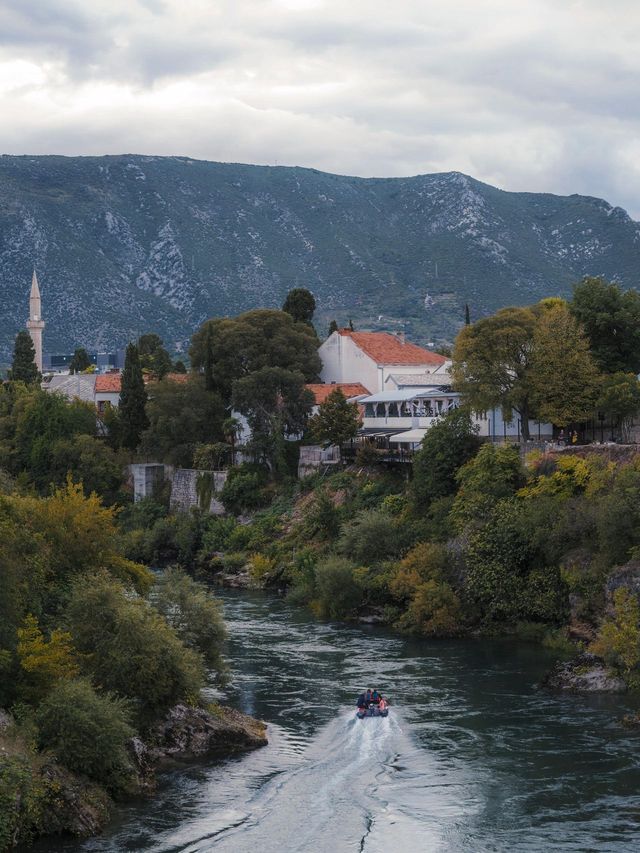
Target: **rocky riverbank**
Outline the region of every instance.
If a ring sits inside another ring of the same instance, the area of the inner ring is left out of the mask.
[[[611,671],[601,659],[592,654],[586,652],[569,661],[559,662],[544,679],[543,686],[549,690],[579,693],[622,693],[626,691],[627,687],[623,679]]]
[[[99,834],[108,821],[113,802],[101,787],[59,765],[52,756],[36,753],[9,715],[0,709],[0,852],[39,836],[70,834],[81,838]],[[206,709],[179,704],[170,710],[165,717],[152,728],[145,739],[135,737],[127,744],[133,772],[130,795],[152,795],[156,787],[156,771],[168,762],[211,756],[220,757],[237,752],[262,747],[268,743],[265,724],[232,708],[215,705]]]

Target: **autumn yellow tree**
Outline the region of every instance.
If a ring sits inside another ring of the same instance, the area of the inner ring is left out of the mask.
[[[547,305],[543,303],[535,327],[530,369],[531,398],[537,418],[563,427],[586,420],[592,416],[600,388],[600,374],[591,353],[588,339],[582,328],[564,303],[551,303]]]

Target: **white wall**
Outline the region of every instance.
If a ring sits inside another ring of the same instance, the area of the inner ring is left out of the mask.
[[[361,350],[349,336],[335,332],[319,346],[319,354],[322,361],[321,380],[325,383],[337,382],[346,383],[360,382],[372,394],[390,389],[386,379],[393,374],[403,374],[416,375],[428,373],[434,376],[434,382],[443,384],[449,381],[448,372],[451,362],[447,362],[441,366],[412,364],[408,365],[379,365]]]
[[[381,371],[373,360],[359,349],[350,337],[334,332],[319,348],[319,354],[322,361],[321,380],[326,383],[336,382],[343,383],[352,383],[359,382],[372,393],[384,390],[384,380]]]

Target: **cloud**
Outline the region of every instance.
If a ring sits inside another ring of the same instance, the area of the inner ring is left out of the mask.
[[[551,0],[405,0],[392,4],[376,0],[125,0],[95,0],[91,5],[70,0],[16,0],[0,7],[0,149],[7,153],[121,153],[180,154],[215,160],[304,165],[341,173],[394,176],[456,169],[507,189],[600,195],[640,216],[639,93],[640,89],[640,9],[634,0],[568,0],[562,4]]]

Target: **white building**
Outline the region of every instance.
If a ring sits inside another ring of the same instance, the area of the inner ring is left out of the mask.
[[[360,332],[342,329],[331,334],[321,345],[318,351],[322,361],[321,380],[325,383],[360,383],[373,393],[385,391],[394,376],[420,376],[422,384],[449,381],[448,373],[451,362],[445,357],[405,341],[404,336],[381,332]]]

